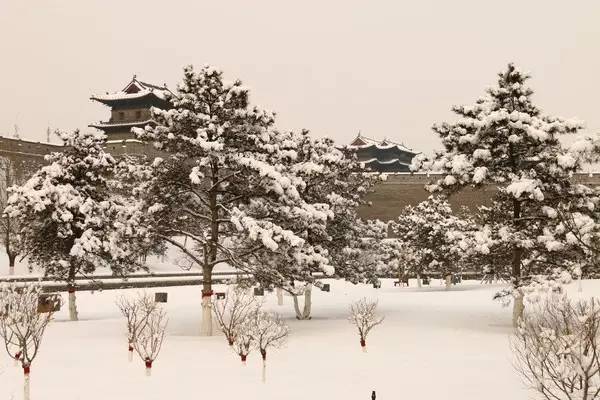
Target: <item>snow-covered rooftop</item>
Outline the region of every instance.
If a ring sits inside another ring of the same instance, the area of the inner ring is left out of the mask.
[[[354,149],[369,147],[374,146],[380,149],[385,149],[394,147],[398,147],[400,150],[416,154],[413,150],[404,145],[404,144],[392,141],[386,138],[382,140],[378,140],[374,139],[364,136],[359,133],[357,137],[347,146],[350,148],[356,148]]]
[[[167,88],[166,84],[162,86],[152,84],[138,80],[134,74],[133,79],[120,91],[111,93],[99,94],[95,94],[91,96],[91,100],[104,101],[126,100],[142,98],[149,95],[153,95],[162,100],[166,100],[167,94],[174,94]]]

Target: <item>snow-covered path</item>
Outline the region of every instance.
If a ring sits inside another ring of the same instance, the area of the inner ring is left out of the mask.
[[[122,291],[79,294],[80,322],[69,322],[66,310],[61,311],[48,329],[41,351],[32,368],[32,399],[138,400],[214,398],[219,399],[369,399],[371,390],[377,390],[378,399],[406,399],[515,400],[529,398],[511,365],[508,339],[511,331],[509,311],[490,299],[497,288],[467,282],[447,292],[435,281],[433,287],[420,290],[394,287],[389,279],[379,291],[364,285],[356,286],[342,282],[332,282],[331,293],[315,291],[313,317],[311,321],[295,321],[289,296],[284,306],[278,308],[274,294],[268,294],[266,308],[282,312],[291,327],[291,338],[285,348],[269,354],[267,384],[262,384],[259,356],[251,353],[246,368],[228,348],[222,336],[203,338],[198,336],[200,320],[200,293],[197,287],[170,288],[168,305],[169,325],[165,346],[154,367],[152,378],[145,377],[142,361],[127,362],[127,345],[124,334],[124,323],[113,301]],[[368,341],[368,353],[361,353],[357,335],[346,319],[348,303],[362,296],[377,297],[381,311],[387,316],[384,324],[374,330]],[[0,358],[0,399],[21,399],[22,375],[3,352]]]

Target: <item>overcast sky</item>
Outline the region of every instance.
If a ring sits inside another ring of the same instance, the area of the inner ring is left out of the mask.
[[[331,136],[339,143],[347,143],[360,129],[365,136],[397,140],[417,150],[428,152],[439,144],[430,128],[433,123],[451,119],[450,105],[472,103],[495,79],[495,74],[511,60],[531,73],[536,102],[547,113],[583,119],[589,132],[600,132],[600,1],[507,0],[501,1],[467,0],[412,1],[288,0],[236,0],[103,1],[0,0],[0,135],[12,135],[16,123],[23,139],[44,141],[47,127],[66,129],[85,128],[90,122],[109,119],[109,108],[89,101],[90,94],[121,90],[135,73],[142,80],[173,87],[180,80],[183,65],[212,63],[225,71],[227,78],[240,78],[251,90],[252,102],[277,112],[279,127],[285,129],[309,128],[315,136]]]

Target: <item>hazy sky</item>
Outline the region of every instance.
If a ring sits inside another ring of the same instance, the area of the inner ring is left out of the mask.
[[[136,73],[139,79],[172,87],[180,80],[183,65],[211,63],[223,69],[228,78],[240,77],[250,89],[253,102],[278,113],[278,126],[285,129],[309,128],[316,136],[329,135],[339,143],[346,143],[360,130],[367,136],[393,139],[426,153],[439,145],[430,125],[452,118],[449,109],[452,104],[472,103],[495,80],[495,74],[511,60],[532,73],[537,104],[549,113],[585,120],[589,131],[600,132],[600,1],[507,0],[503,1],[468,0],[434,1],[269,0],[107,1],[0,0],[0,134],[11,135],[17,123],[22,138],[45,141],[46,126],[63,129],[85,128],[90,122],[109,118],[109,108],[89,101],[90,94],[120,90]]]

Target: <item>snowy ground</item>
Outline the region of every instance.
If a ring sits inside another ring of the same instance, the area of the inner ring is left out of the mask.
[[[380,399],[400,399],[516,400],[531,398],[512,368],[508,342],[510,331],[510,311],[490,299],[497,288],[468,281],[446,292],[436,281],[431,288],[394,288],[388,279],[380,290],[363,285],[355,286],[342,282],[332,282],[331,293],[315,291],[313,317],[311,321],[295,321],[290,298],[286,297],[284,306],[278,307],[273,293],[266,296],[266,308],[283,313],[291,328],[291,337],[286,347],[270,354],[267,383],[262,384],[259,356],[252,353],[245,368],[228,348],[222,336],[203,338],[198,336],[200,321],[200,287],[168,288],[169,326],[165,346],[154,367],[152,377],[146,377],[140,360],[128,364],[123,320],[114,305],[114,298],[126,291],[107,291],[99,293],[79,293],[80,322],[69,322],[66,310],[61,311],[47,330],[42,349],[32,368],[32,395],[34,399],[136,400],[209,398],[214,399],[319,399],[370,399],[371,390],[376,390]],[[353,327],[346,320],[348,303],[362,296],[378,297],[381,310],[386,316],[385,323],[374,330],[368,341],[368,353],[362,353]],[[21,399],[22,373],[3,352],[0,356],[0,399]],[[600,281],[584,281],[584,294],[599,293]]]

